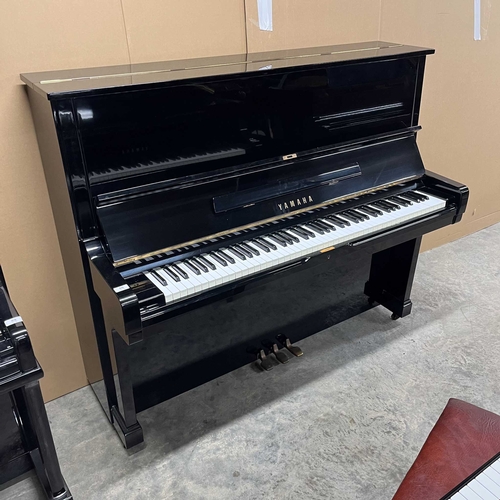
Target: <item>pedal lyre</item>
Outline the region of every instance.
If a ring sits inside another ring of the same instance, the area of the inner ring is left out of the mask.
[[[294,346],[291,342],[289,338],[282,334],[278,334],[276,338],[285,348],[294,355],[294,356],[299,357],[303,355],[303,353],[302,349],[297,346]]]
[[[287,363],[289,360],[288,356],[282,351],[279,349],[277,344],[270,341],[266,341],[262,344],[266,347],[271,351],[279,362],[283,364]]]

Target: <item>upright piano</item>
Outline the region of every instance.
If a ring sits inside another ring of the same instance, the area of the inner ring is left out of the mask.
[[[416,143],[426,56],[434,50],[382,42],[372,42],[349,45],[20,75],[27,88],[73,302],[86,300],[79,291],[85,281],[96,335],[79,332],[89,381],[126,447],[140,443],[144,438],[137,413],[253,361],[263,368],[261,375],[249,370],[249,376],[265,376],[266,371],[302,354],[295,342],[379,304],[388,309],[395,320],[409,315],[412,307],[410,296],[422,235],[460,220],[467,206],[468,188],[425,169]]]

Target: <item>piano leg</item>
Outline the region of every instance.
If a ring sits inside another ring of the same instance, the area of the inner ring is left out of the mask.
[[[369,280],[365,285],[364,293],[369,297],[370,302],[376,302],[384,306],[392,312],[392,319],[402,318],[410,314],[412,306],[410,296],[421,243],[421,237],[417,237],[386,249],[376,252],[372,256]]]
[[[144,441],[142,428],[138,422],[135,405],[130,367],[128,346],[121,336],[113,329],[112,334],[117,369],[118,371],[118,393],[119,407],[121,401],[121,408],[113,406],[111,410],[113,417],[113,422],[123,444],[128,449],[141,443]]]
[[[26,406],[27,415],[25,415],[24,426],[28,441],[33,441],[27,445],[30,447],[30,454],[38,476],[42,485],[46,492],[48,498],[56,498],[62,500],[68,500],[72,498],[71,494],[63,478],[58,459],[47,415],[38,381],[36,381],[19,389],[24,395]],[[32,428],[32,433],[28,429]]]

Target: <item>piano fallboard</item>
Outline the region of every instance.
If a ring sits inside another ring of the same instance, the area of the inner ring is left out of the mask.
[[[323,152],[306,159],[285,161],[275,168],[193,185],[181,185],[157,190],[153,184],[149,193],[139,196],[116,197],[97,206],[97,214],[113,261],[120,265],[155,254],[220,236],[254,225],[260,221],[281,219],[290,214],[303,212],[315,207],[340,199],[371,191],[421,177],[425,171],[415,141],[415,134],[410,132],[405,135],[331,153]]]

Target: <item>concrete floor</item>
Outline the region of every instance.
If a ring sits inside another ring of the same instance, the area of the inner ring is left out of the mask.
[[[421,255],[413,293],[414,310],[411,316],[396,322],[380,307],[300,342],[306,355],[268,373],[258,373],[247,366],[140,414],[147,446],[133,455],[124,450],[90,390],[85,388],[49,403],[47,407],[65,478],[77,500],[106,499],[306,499],[390,499],[449,398],[456,396],[500,414],[500,306],[500,224]],[[35,479],[31,475],[1,491],[1,500],[43,498]]]

